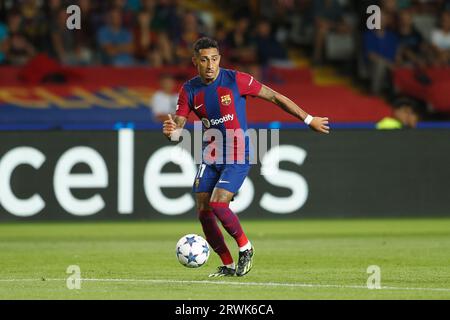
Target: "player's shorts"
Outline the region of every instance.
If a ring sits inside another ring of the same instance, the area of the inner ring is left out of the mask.
[[[205,192],[212,193],[214,188],[221,188],[233,193],[236,193],[242,185],[249,172],[251,165],[249,164],[210,164],[202,163],[199,167],[197,174],[194,181],[193,190],[194,193]]]

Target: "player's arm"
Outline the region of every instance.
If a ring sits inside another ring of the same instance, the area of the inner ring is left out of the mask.
[[[179,131],[184,128],[185,124],[186,124],[187,118],[182,116],[176,115],[172,116],[171,114],[168,114],[168,119],[163,122],[163,133],[168,139],[177,141],[178,139],[174,133]]]
[[[328,118],[317,117],[313,117],[299,107],[298,105],[288,98],[281,94],[264,85],[263,84],[257,96],[267,101],[274,103],[285,111],[302,121],[306,123],[315,131],[328,134],[330,129],[328,125]]]

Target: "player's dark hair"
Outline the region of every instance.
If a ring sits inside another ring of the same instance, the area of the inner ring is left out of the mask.
[[[219,50],[219,46],[216,40],[206,37],[202,37],[195,42],[193,47],[194,49],[194,54],[198,55],[201,49],[204,49],[215,48],[218,50]]]
[[[398,109],[402,107],[407,106],[416,111],[419,109],[418,103],[414,100],[408,97],[399,97],[393,101],[392,106],[394,109]]]

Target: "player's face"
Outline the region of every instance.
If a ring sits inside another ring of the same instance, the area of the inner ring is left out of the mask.
[[[193,62],[196,67],[201,78],[207,82],[213,81],[217,76],[219,71],[220,59],[220,54],[216,48],[210,48],[206,49],[201,49],[198,54],[193,57]]]

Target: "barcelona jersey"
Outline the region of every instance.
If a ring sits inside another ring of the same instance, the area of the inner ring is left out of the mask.
[[[247,96],[257,96],[263,85],[248,74],[236,71],[221,68],[217,77],[211,84],[204,84],[199,76],[195,77],[184,84],[180,90],[176,114],[180,116],[187,117],[191,111],[195,113],[202,122],[203,130],[216,129],[221,132],[223,149],[218,151],[214,159],[215,162],[224,163],[231,158],[235,160],[239,160],[238,158],[249,153],[249,143],[248,139],[239,139],[241,133],[247,131],[246,106],[246,102]],[[212,141],[206,141],[203,146],[205,147]],[[231,136],[234,130],[235,136]]]
[[[202,129],[204,133],[210,129],[218,129],[215,131],[221,133],[222,148],[218,147],[210,154],[203,153],[203,163],[199,166],[194,185],[194,192],[212,192],[214,187],[222,188],[234,193],[239,189],[248,173],[250,168],[248,157],[250,144],[248,138],[240,134],[247,130],[246,107],[247,96],[257,96],[263,85],[247,73],[221,68],[217,77],[212,83],[204,84],[199,76],[193,78],[185,83],[180,90],[176,114],[187,118],[191,111],[195,113],[202,122]],[[205,139],[203,146],[203,150],[216,142]]]

